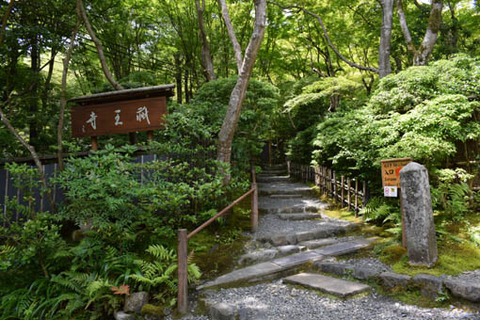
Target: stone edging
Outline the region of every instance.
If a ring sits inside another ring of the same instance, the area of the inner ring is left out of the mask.
[[[360,280],[378,280],[383,287],[388,290],[392,290],[396,288],[405,288],[406,286],[413,285],[420,287],[422,294],[430,299],[434,299],[447,293],[447,289],[455,297],[474,302],[480,302],[480,283],[477,282],[473,283],[448,277],[444,275],[438,277],[426,274],[419,274],[414,277],[397,273],[377,271],[370,268],[356,266],[346,263],[317,261],[313,265],[322,272],[341,276],[348,275]]]

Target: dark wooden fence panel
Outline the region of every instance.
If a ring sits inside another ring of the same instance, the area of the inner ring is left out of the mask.
[[[17,221],[22,218],[27,218],[22,216],[20,212],[8,212],[7,202],[17,196],[17,203],[19,204],[28,205],[28,202],[23,199],[24,196],[21,190],[15,187],[13,179],[10,173],[4,169],[0,169],[0,209],[2,213],[1,217],[4,225],[8,224],[10,222]],[[51,183],[51,180],[57,176],[58,172],[58,165],[55,163],[42,165],[48,185],[50,189],[53,200],[57,205],[64,200],[63,190],[57,185]],[[42,191],[40,181],[38,181],[32,189],[34,201],[34,208],[35,212],[42,212],[51,211],[51,206],[46,195]],[[157,159],[157,155],[141,155],[133,158],[134,163],[143,163],[155,161]],[[139,176],[139,181],[142,183],[149,180],[149,172],[144,172],[143,169]],[[29,167],[36,168],[34,166]]]
[[[304,182],[310,182],[315,184],[321,192],[334,200],[338,204],[351,210],[355,211],[356,216],[358,216],[360,210],[364,208],[368,201],[368,187],[365,181],[361,181],[357,178],[353,177],[347,177],[343,175],[338,175],[335,171],[325,167],[319,166],[311,166],[288,163],[289,175]]]

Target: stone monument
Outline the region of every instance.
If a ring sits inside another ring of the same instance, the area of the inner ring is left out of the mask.
[[[402,205],[404,213],[404,224],[409,261],[411,265],[421,265],[431,267],[437,261],[438,255],[434,224],[429,182],[428,173],[425,167],[415,162],[412,162],[401,169],[400,174]]]

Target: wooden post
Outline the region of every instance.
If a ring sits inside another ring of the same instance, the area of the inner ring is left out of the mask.
[[[98,149],[98,140],[96,136],[92,136],[91,139],[92,150],[97,151]]]
[[[154,131],[147,131],[147,135],[148,143],[152,142],[154,138]]]
[[[338,192],[336,177],[336,174],[334,170],[332,173],[333,186],[333,190],[334,200],[336,204],[338,200],[338,198],[337,200]]]
[[[344,195],[345,191],[345,185],[344,181],[345,183],[344,175],[341,175],[341,206],[342,208],[345,207],[345,199]]]
[[[347,207],[348,211],[351,211],[352,203],[351,195],[352,181],[350,178],[347,178],[347,184],[346,188],[347,192]]]
[[[362,208],[366,208],[365,207],[367,203],[367,188],[366,183],[367,182],[363,181],[363,186],[362,190],[363,194],[362,201]]]
[[[271,147],[271,141],[268,141],[268,163],[270,168],[272,166],[272,162]]]
[[[188,276],[187,271],[188,240],[187,235],[187,229],[178,229],[178,249],[177,253],[178,263],[178,291],[177,302],[178,312],[181,314],[186,314],[188,309],[188,285],[187,280]]]
[[[401,192],[401,188],[398,188],[398,195],[400,199],[400,208],[401,214],[402,232],[402,244],[403,248],[406,248],[406,234],[404,218],[403,202]]]
[[[252,188],[256,188],[255,189],[252,195],[251,206],[252,213],[251,217],[252,227],[252,232],[256,232],[256,231],[258,227],[258,189],[256,183],[252,183]]]
[[[355,217],[358,218],[358,214],[359,210],[358,205],[358,195],[359,187],[358,180],[356,177],[355,182]]]
[[[137,144],[136,143],[136,133],[134,132],[130,132],[129,135],[130,144],[133,145]]]

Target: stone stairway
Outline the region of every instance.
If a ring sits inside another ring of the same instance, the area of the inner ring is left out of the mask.
[[[251,243],[247,246],[248,252],[239,259],[239,268],[234,271],[202,284],[196,290],[203,290],[209,288],[222,287],[245,286],[256,282],[274,279],[292,275],[314,262],[323,261],[327,258],[355,252],[369,246],[374,240],[361,237],[340,237],[346,232],[356,227],[355,224],[340,220],[330,218],[323,214],[327,204],[319,200],[311,188],[305,184],[293,182],[282,167],[278,167],[261,172],[258,176],[260,218],[258,231],[253,235]],[[300,283],[305,284],[306,279],[312,279],[312,283],[319,283],[314,276],[305,277],[298,276],[304,280]],[[349,295],[350,289],[338,294],[342,296]],[[356,289],[359,285],[351,283]],[[347,282],[342,287],[348,287]],[[313,285],[317,290],[319,285]]]

